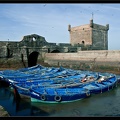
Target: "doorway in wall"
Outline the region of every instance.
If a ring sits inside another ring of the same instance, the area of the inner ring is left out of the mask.
[[[28,57],[28,67],[31,67],[37,65],[37,61],[39,53],[39,52],[35,51],[31,53]]]

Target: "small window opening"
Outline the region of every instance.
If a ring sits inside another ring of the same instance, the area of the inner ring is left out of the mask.
[[[84,40],[83,42],[82,40],[82,44],[85,44]]]
[[[36,40],[33,36],[33,41],[37,41]]]

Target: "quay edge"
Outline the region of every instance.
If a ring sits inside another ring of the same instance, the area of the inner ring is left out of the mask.
[[[5,110],[3,106],[0,105],[0,117],[10,117],[9,113]]]

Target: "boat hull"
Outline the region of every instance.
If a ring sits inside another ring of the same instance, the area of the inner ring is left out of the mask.
[[[87,85],[82,88],[85,88],[89,90],[91,94],[95,94],[102,93],[108,91],[112,89],[116,86],[117,86],[117,78],[115,76],[111,76],[113,77],[110,77],[106,80],[99,83],[100,82],[95,82]]]
[[[38,89],[34,90],[35,89],[30,89],[31,98],[31,102],[36,102],[51,103],[65,103],[77,101],[88,97],[90,96],[90,91],[87,90],[82,88],[67,88],[67,89],[65,88],[61,89],[63,88],[57,89],[55,90],[51,88],[49,90],[47,87],[46,92],[45,94],[44,91],[40,89],[36,90]]]

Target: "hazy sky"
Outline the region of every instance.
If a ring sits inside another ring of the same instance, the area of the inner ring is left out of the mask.
[[[106,26],[106,24],[109,24],[108,37],[108,49],[111,50],[120,50],[120,5],[119,3],[113,4],[115,3],[103,3],[105,4],[97,3],[84,3],[86,4],[80,3],[75,4],[73,3],[57,3],[59,4],[53,3],[35,3],[37,4],[31,3],[22,3],[16,4],[12,3],[8,4],[4,3],[0,3],[0,41],[7,41],[9,38],[9,41],[21,41],[24,35],[37,34],[41,36],[46,37],[45,38],[47,42],[62,43],[70,43],[70,36],[68,31],[68,27],[69,23],[72,27],[81,26],[79,25],[89,24],[92,17],[92,12],[93,14],[93,22],[101,25]]]

